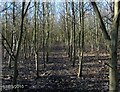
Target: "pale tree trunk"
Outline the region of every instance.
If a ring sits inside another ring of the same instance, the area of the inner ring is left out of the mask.
[[[81,33],[81,37],[80,35],[81,43],[80,41],[81,45],[81,51],[79,47],[79,50],[78,55],[79,53],[78,57],[79,55],[79,61],[78,74],[78,78],[82,76],[83,63],[83,59],[84,47],[84,2],[82,0],[82,11],[81,14],[82,14],[81,18],[82,16],[81,21],[82,19],[81,24],[81,30],[82,28]]]
[[[113,26],[112,25],[113,29],[112,27],[111,40],[111,45],[110,43],[111,47],[111,53],[110,51],[111,55],[111,60],[109,64],[110,65],[109,70],[109,90],[110,92],[114,92],[118,91],[118,85],[119,85],[118,81],[118,77],[117,62],[117,50],[118,36],[119,23],[120,11],[119,12],[120,8],[120,4],[119,0],[115,0],[114,9],[114,13]]]
[[[65,29],[67,33],[68,38],[67,39],[68,52],[68,57],[70,57],[70,33],[68,29],[68,1],[66,0],[65,5],[66,5],[65,16]]]
[[[89,18],[89,30],[90,34],[89,32],[90,40],[90,52],[93,52],[94,50],[94,42],[93,39],[94,41],[93,37],[94,37],[93,33],[93,29],[91,29],[92,25],[92,20],[93,22],[92,18],[92,14],[93,15],[91,11],[90,15],[91,15]]]
[[[99,57],[99,43],[98,32],[99,28],[98,30],[98,22],[96,16],[94,16],[95,23],[94,21],[96,28],[95,26],[95,30],[96,34],[95,32],[95,38],[96,50],[96,56],[98,61]]]
[[[68,47],[68,57],[71,58],[71,57],[72,53],[71,55],[72,46],[71,48],[72,40],[72,34],[70,25],[69,21],[70,17],[69,19],[70,11],[70,2],[67,1],[69,0],[66,0],[66,19],[65,17],[66,21],[66,29],[67,35],[68,37],[67,38],[68,42],[67,40],[68,44],[67,43]]]

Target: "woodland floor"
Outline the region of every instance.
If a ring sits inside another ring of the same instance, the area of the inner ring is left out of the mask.
[[[24,87],[20,92],[62,92],[94,92],[96,89],[96,92],[107,92],[108,90],[108,66],[104,64],[109,62],[108,61],[110,60],[109,57],[102,54],[99,56],[99,60],[94,56],[96,55],[89,54],[91,55],[86,54],[84,58],[83,69],[83,77],[79,78],[77,78],[78,64],[78,60],[76,60],[76,64],[75,67],[72,67],[72,62],[69,61],[69,58],[68,58],[63,46],[59,44],[52,46],[49,58],[49,63],[48,61],[45,69],[42,61],[41,52],[39,54],[39,62],[40,60],[39,69],[39,78],[36,79],[35,63],[33,58],[32,57],[28,59],[24,60],[23,58],[19,58],[19,62],[18,69],[19,70],[18,83],[19,85],[23,85]],[[3,73],[2,80],[2,85],[10,85],[12,81],[13,70],[13,66],[11,70],[8,68],[7,63],[8,58],[4,59],[3,58],[2,67],[2,71],[3,69],[2,75]],[[4,87],[2,92],[11,92],[10,90],[6,89],[5,90]],[[119,65],[118,66],[119,72],[120,70],[120,58],[118,61]],[[120,84],[120,73],[119,74],[119,84]],[[120,89],[120,85],[119,85],[119,89]]]

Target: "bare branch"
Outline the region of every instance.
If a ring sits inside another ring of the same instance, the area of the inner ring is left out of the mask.
[[[12,2],[9,6],[0,11],[0,13],[1,13],[10,8],[12,4]]]
[[[4,44],[2,40],[2,44],[5,49],[6,49],[7,53],[11,56],[12,60],[15,60],[15,57],[13,53],[10,53],[10,52]]]
[[[31,1],[32,0],[30,0],[24,13],[24,18],[29,8]]]
[[[102,19],[101,15],[95,2],[91,2],[91,3],[93,7],[97,17],[98,17],[100,25],[101,28],[104,36],[106,40],[110,41],[111,39],[107,31],[104,23]]]
[[[1,34],[3,39],[4,40],[5,40],[9,48],[9,49],[13,50],[12,49],[6,38]]]

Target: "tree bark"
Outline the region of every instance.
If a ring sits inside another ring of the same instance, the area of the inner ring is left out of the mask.
[[[117,62],[117,50],[118,36],[119,22],[120,13],[119,15],[120,6],[119,8],[120,3],[119,0],[115,0],[114,9],[114,16],[113,23],[113,27],[111,35],[111,60],[109,64],[111,67],[109,67],[109,90],[110,92],[114,92],[118,91],[118,84],[119,86],[118,81],[118,77]]]

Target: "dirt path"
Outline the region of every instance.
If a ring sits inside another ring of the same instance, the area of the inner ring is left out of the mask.
[[[59,75],[64,76],[65,75],[69,75],[67,70],[69,65],[70,65],[69,60],[66,54],[65,49],[65,48],[59,45],[54,45],[54,46],[51,51],[49,58],[50,58],[48,64],[47,70],[49,71],[49,70],[53,71],[54,74],[51,75]]]
[[[51,52],[49,59],[49,63],[48,61],[47,66],[43,73],[40,74],[40,78],[34,83],[36,90],[43,90],[43,92],[46,90],[47,91],[60,91],[64,92],[68,91],[72,92],[77,91],[77,92],[81,91],[94,90],[108,90],[108,87],[104,85],[107,85],[108,81],[104,81],[106,80],[106,75],[104,73],[104,69],[100,66],[103,66],[98,62],[94,62],[93,56],[91,57],[87,57],[89,58],[88,61],[86,56],[86,63],[82,66],[84,67],[83,72],[83,77],[79,79],[78,77],[77,79],[77,69],[78,67],[76,63],[76,66],[74,67],[72,67],[72,62],[70,62],[65,52],[65,48],[59,44],[56,44],[52,47]],[[32,85],[31,89],[33,87]],[[77,61],[75,62],[77,63]]]
[[[23,90],[19,92],[23,92],[64,92],[84,92],[82,91],[88,92],[92,92],[96,90],[97,92],[102,90],[103,91],[108,91],[108,66],[104,65],[105,62],[108,62],[108,57],[105,57],[101,56],[100,58],[100,62],[94,57],[96,56],[86,56],[84,57],[83,72],[83,77],[81,78],[77,78],[77,70],[78,66],[77,64],[78,60],[76,60],[76,66],[74,67],[72,67],[72,62],[70,62],[65,51],[65,49],[63,45],[59,43],[57,44],[55,44],[51,47],[49,59],[49,62],[47,62],[46,68],[43,68],[42,56],[39,57],[40,64],[39,67],[39,77],[37,80],[36,78],[35,63],[33,59],[28,59],[26,60],[20,59],[19,64],[19,69],[18,84],[23,85],[24,85],[24,89],[20,89]],[[4,60],[3,65],[3,85],[7,85],[11,84],[12,79],[11,75],[13,75],[13,67],[10,71],[7,66],[7,60]],[[2,92],[11,92],[7,90]]]

